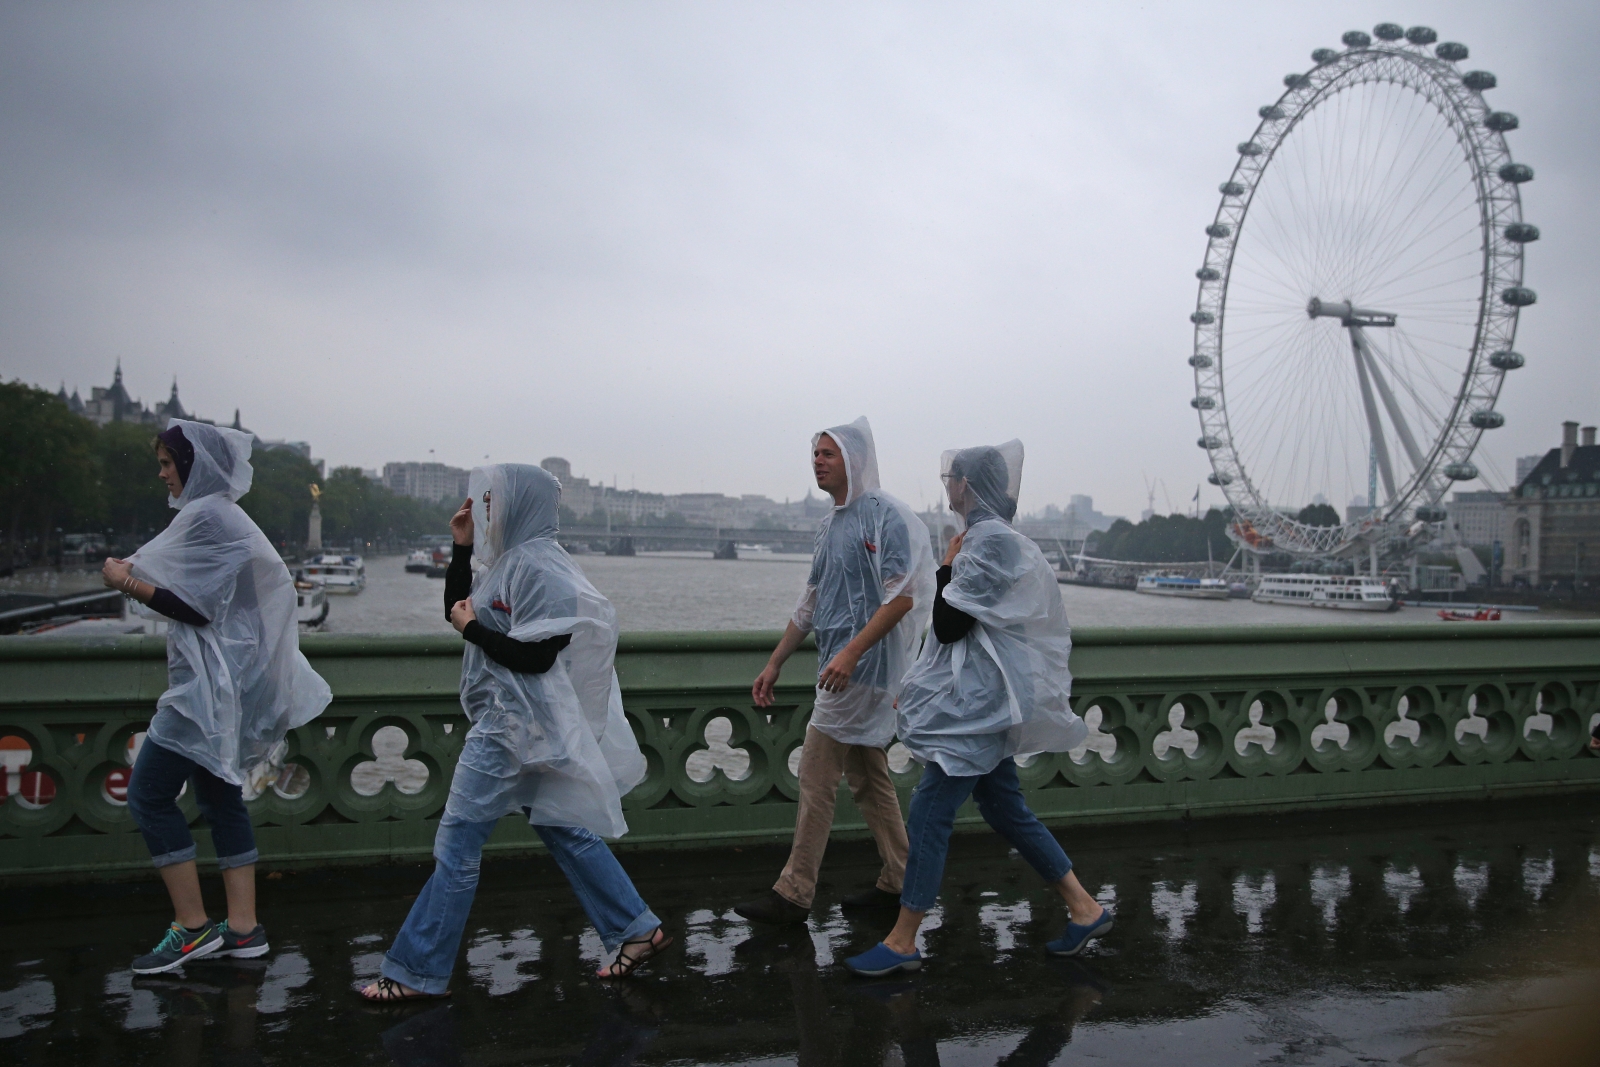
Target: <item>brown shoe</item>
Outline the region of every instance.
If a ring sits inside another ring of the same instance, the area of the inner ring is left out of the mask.
[[[805,922],[809,915],[809,909],[800,907],[784,898],[774,890],[769,889],[766,894],[755,899],[736,904],[733,910],[742,917],[757,922],[772,924],[795,924]]]

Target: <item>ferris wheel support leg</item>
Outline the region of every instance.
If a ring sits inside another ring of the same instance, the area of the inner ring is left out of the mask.
[[[1395,495],[1396,487],[1389,455],[1364,357],[1363,344],[1358,327],[1351,327],[1352,349],[1365,413],[1369,426],[1373,450],[1376,454],[1386,493],[1391,500]],[[1369,507],[1377,508],[1377,501],[1369,501]]]
[[[1423,455],[1418,447],[1398,404],[1381,370],[1363,330],[1359,325],[1350,327],[1353,342],[1366,362],[1375,385],[1403,447],[1415,470],[1420,470],[1423,465]]]

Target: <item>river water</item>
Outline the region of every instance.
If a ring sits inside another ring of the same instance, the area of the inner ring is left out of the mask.
[[[734,561],[712,560],[708,554],[666,553],[630,557],[574,556],[593,584],[615,604],[623,631],[780,629],[790,614],[806,580],[810,557],[796,554],[764,554]],[[1369,613],[1259,604],[1247,600],[1203,601],[1145,595],[1123,590],[1062,585],[1059,589],[1073,626],[1198,627],[1253,625],[1362,624],[1375,626],[1416,624],[1443,625],[1433,609],[1403,608],[1393,613]],[[439,632],[445,625],[441,580],[405,573],[403,556],[367,558],[368,587],[358,595],[332,597],[326,632]],[[1545,610],[1537,612],[1506,612],[1505,621],[1516,622],[1591,617],[1580,613]]]

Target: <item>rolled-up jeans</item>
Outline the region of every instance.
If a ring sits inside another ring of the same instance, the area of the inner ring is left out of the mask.
[[[186,782],[193,784],[195,799],[210,828],[220,870],[257,863],[258,857],[250,817],[243,800],[241,787],[222,780],[188,758],[165,748],[147,736],[138,753],[127,792],[128,809],[146,842],[157,868],[195,860],[196,846],[187,819],[176,802]]]
[[[902,907],[915,912],[929,911],[938,896],[956,812],[969,795],[973,797],[984,820],[1014,847],[1048,884],[1059,882],[1072,868],[1072,863],[1049,830],[1038,819],[1023,799],[1014,760],[1008,757],[984,776],[948,776],[934,761],[927,764],[910,800],[909,851],[901,897]]]
[[[434,843],[435,870],[414,903],[380,970],[381,975],[426,994],[446,991],[479,879],[482,850],[498,821],[474,822],[456,819],[447,812],[441,819]],[[649,934],[660,924],[602,838],[583,828],[533,826],[566,877],[609,954],[624,942]]]

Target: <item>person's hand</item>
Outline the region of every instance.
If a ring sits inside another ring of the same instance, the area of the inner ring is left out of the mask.
[[[455,604],[450,613],[450,621],[455,630],[459,633],[463,633],[467,624],[476,620],[475,610],[470,599],[464,599]]]
[[[956,535],[950,542],[942,562],[941,566],[951,566],[956,556],[959,552],[964,542],[965,531]]]
[[[105,586],[127,594],[129,590],[129,586],[132,580],[132,564],[126,560],[107,557],[102,569],[102,580]]]
[[[780,667],[769,663],[758,676],[752,687],[752,697],[757,707],[770,707],[774,703],[775,695],[775,686],[780,674]]]
[[[847,688],[860,658],[858,653],[853,652],[847,647],[836,655],[819,676],[818,687],[828,692],[841,692]]]
[[[449,524],[454,544],[467,546],[473,544],[474,534],[474,525],[472,515],[472,500],[469,496],[451,519]]]

